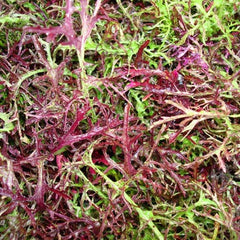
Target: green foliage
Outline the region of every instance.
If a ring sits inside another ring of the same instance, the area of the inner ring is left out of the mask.
[[[3,123],[1,124],[2,126],[0,128],[0,138],[2,138],[2,134],[1,133],[5,132],[9,132],[14,129],[14,124],[13,124],[11,119],[10,121],[10,114],[2,113],[0,113],[0,118]]]
[[[154,112],[153,107],[151,108],[149,101],[147,100],[144,101],[142,98],[143,98],[141,91],[137,90],[135,90],[131,89],[129,95],[130,100],[133,104],[134,105],[137,112],[137,115],[141,120],[144,124],[149,125],[149,121],[148,123],[146,119],[150,119]]]

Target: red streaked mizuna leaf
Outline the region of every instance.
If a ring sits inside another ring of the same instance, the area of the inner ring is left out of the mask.
[[[75,8],[73,4],[73,0],[66,0],[66,14],[64,19],[64,23],[61,26],[45,28],[39,26],[35,27],[25,27],[24,30],[26,32],[45,33],[47,36],[47,41],[51,42],[55,40],[56,36],[62,34],[66,36],[68,40],[67,42],[61,44],[66,45],[73,45],[78,49],[81,51],[86,41],[95,25],[99,18],[97,15],[100,7],[101,5],[101,0],[97,0],[95,5],[95,9],[93,15],[91,16],[87,15],[89,1],[87,0],[82,0],[80,1],[81,5],[81,10],[79,11]],[[81,17],[83,28],[80,36],[77,36],[77,34],[74,29],[72,15],[75,12],[79,12],[79,13]]]
[[[144,60],[142,60],[142,56],[144,48],[146,48],[150,42],[150,40],[148,40],[144,42],[140,47],[137,53],[137,55],[134,63],[135,67],[138,67],[140,63]]]
[[[125,107],[124,112],[123,133],[122,138],[122,143],[124,147],[123,146],[124,158],[124,170],[129,174],[133,174],[135,173],[135,169],[133,167],[131,163],[130,146],[129,131],[129,121],[130,107],[131,107],[128,103]]]
[[[49,188],[47,189],[53,192],[59,196],[63,197],[64,199],[69,200],[71,199],[71,197],[64,193],[60,191],[53,188]]]
[[[61,26],[45,28],[39,27],[41,26],[33,27],[25,27],[24,30],[25,32],[29,32],[44,33],[47,35],[47,41],[52,42],[50,41],[54,41],[56,36],[60,34],[64,34],[67,38],[70,45],[71,44],[76,45],[76,34],[73,28],[72,14],[74,13],[75,9],[75,8],[73,5],[73,1],[71,0],[66,0],[66,12],[64,24]]]
[[[117,73],[118,73],[123,76],[129,75],[131,77],[142,76],[140,75],[149,76],[153,76],[166,77],[166,75],[164,71],[158,70],[152,70],[140,68],[141,69],[137,69],[129,68],[131,69],[123,68],[119,68],[121,69],[117,69]]]
[[[169,139],[169,144],[171,144],[175,142],[177,137],[182,133],[182,129],[179,129],[177,132],[170,134]]]

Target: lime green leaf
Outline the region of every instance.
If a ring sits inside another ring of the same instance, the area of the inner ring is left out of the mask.
[[[29,22],[30,18],[30,16],[23,14],[15,14],[17,13],[13,14],[10,16],[1,16],[0,19],[0,23],[4,24],[6,23],[11,24],[15,23],[22,24],[27,24],[25,23]]]
[[[205,198],[205,196],[203,192],[201,190],[200,195],[200,197],[198,202],[195,203],[195,207],[200,206],[211,205],[217,207],[217,204],[213,201],[209,199]]]
[[[4,121],[3,127],[0,127],[0,133],[3,132],[9,132],[14,129],[14,125],[9,118],[9,114],[5,113],[0,113],[0,119]],[[1,139],[1,134],[0,137]]]

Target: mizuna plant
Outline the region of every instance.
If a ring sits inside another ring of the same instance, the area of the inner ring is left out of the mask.
[[[0,239],[146,239],[204,239],[208,240],[227,239],[237,240],[240,236],[239,221],[240,130],[239,43],[239,4],[237,0],[225,1],[182,0],[178,1],[139,1],[79,0],[23,1],[7,0],[0,4],[0,150]]]

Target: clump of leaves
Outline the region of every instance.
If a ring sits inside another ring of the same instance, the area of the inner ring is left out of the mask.
[[[227,15],[217,1],[140,1],[136,2],[73,0],[25,2],[7,1],[1,7],[3,12],[0,17],[2,32],[0,36],[0,92],[1,96],[0,131],[0,201],[1,239],[182,239],[239,239],[239,178],[240,170],[239,131],[240,127],[239,96],[239,21],[237,17],[239,2],[234,0],[223,4],[229,10]],[[231,14],[231,23],[225,18]]]

